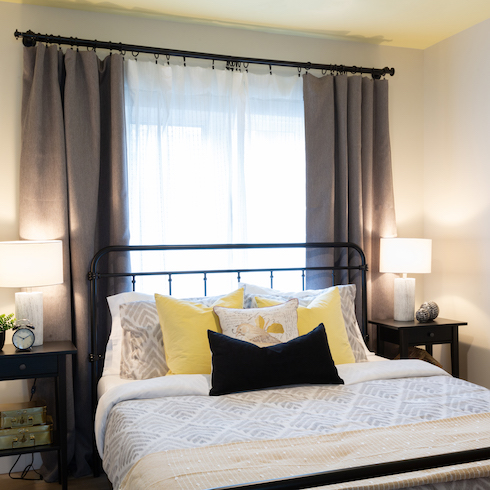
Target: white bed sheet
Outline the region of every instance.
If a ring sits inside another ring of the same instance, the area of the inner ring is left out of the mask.
[[[114,387],[126,384],[135,382],[135,380],[122,379],[119,375],[115,374],[107,374],[109,375],[104,375],[100,378],[97,389],[97,395],[99,400],[108,390]],[[385,361],[388,359],[378,356],[370,351],[367,357],[367,362]]]
[[[135,380],[122,379],[119,375],[113,374],[107,375],[101,377],[98,383],[97,388],[97,394],[99,400],[106,392],[115,387],[135,382]]]

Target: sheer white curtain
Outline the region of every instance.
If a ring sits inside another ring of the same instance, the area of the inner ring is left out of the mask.
[[[209,68],[160,65],[154,63],[129,60],[125,62],[125,80],[131,244],[170,244],[288,242],[305,241],[305,158],[302,78],[297,76],[263,75]],[[198,257],[192,254],[196,263],[189,265],[189,257],[180,254],[166,255],[165,266],[175,268],[192,266],[198,269],[225,266],[223,254],[208,254]],[[227,264],[246,264],[248,253],[229,255]],[[143,263],[141,258],[132,258],[135,268],[155,267],[157,258],[149,259],[149,263]],[[200,294],[201,290],[192,291],[186,285],[186,292]],[[270,257],[264,259],[270,266]]]

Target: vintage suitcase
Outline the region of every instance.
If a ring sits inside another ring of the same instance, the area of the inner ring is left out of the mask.
[[[31,447],[50,444],[52,440],[52,419],[48,416],[47,418],[48,424],[32,426],[30,427],[21,427],[4,429],[0,429],[0,450],[6,449]]]
[[[0,405],[0,429],[12,428],[46,424],[46,405],[41,401],[35,401],[13,404],[4,404]]]

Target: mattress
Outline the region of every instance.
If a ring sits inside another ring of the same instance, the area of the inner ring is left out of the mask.
[[[247,392],[215,397],[208,396],[211,377],[204,375],[178,375],[124,383],[115,379],[103,381],[96,417],[96,438],[104,469],[117,490],[132,467],[145,456],[162,451],[183,450],[251,441],[275,441],[287,438],[300,438],[421,423],[490,412],[490,390],[450,376],[443,370],[419,360],[405,360],[391,361],[382,360],[378,362],[357,363],[336,366],[345,385],[306,385]],[[476,480],[471,480],[471,486],[465,487],[459,481],[457,487],[451,487],[452,483],[426,485],[420,488],[475,488]],[[479,488],[490,488],[488,478],[478,478]]]

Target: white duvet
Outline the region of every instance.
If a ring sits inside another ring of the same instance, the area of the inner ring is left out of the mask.
[[[440,368],[420,360],[398,360],[339,365],[337,370],[345,385],[307,385],[265,390],[214,397],[209,396],[210,376],[198,375],[169,376],[134,382],[111,388],[100,398],[95,421],[96,442],[106,473],[116,489],[134,463],[146,455],[156,451],[219,444],[240,441],[304,436],[403,424],[490,411],[490,391],[478,386],[450,376]]]

